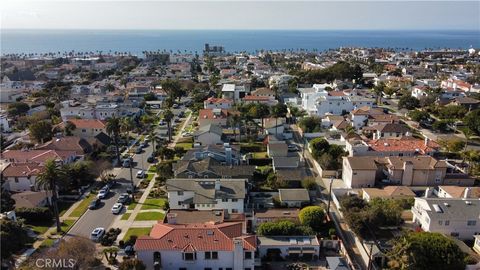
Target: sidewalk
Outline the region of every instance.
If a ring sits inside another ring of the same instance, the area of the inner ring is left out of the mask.
[[[178,141],[182,136],[183,135],[181,135],[183,131],[190,121],[192,117],[193,113],[194,112],[191,112],[186,119],[183,124],[180,130],[176,136],[174,137],[172,142],[168,145],[170,148],[174,148]]]
[[[118,241],[123,239],[129,228],[136,227],[151,227],[158,222],[157,220],[139,221],[134,221],[137,215],[142,212],[158,212],[165,213],[164,209],[155,209],[143,210],[141,209],[143,205],[147,199],[150,192],[153,188],[155,184],[155,178],[158,176],[155,172],[154,176],[145,190],[140,199],[136,202],[137,204],[133,210],[128,210],[123,214],[130,213],[128,220],[121,220],[122,215],[119,216],[114,222],[111,227],[114,228],[120,228],[122,231],[117,238]]]

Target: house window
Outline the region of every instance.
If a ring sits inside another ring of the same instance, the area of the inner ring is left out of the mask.
[[[18,183],[19,181],[18,177],[15,177],[14,179],[15,183]]]
[[[212,268],[204,268],[204,270],[212,270]]]
[[[86,129],[82,129],[82,132],[85,133],[86,131]]]
[[[177,195],[179,196],[183,196],[184,195],[183,191],[177,191]]]
[[[179,268],[179,270],[187,270],[187,268],[181,267],[183,268]]]
[[[232,270],[232,268],[226,268],[226,270]]]
[[[209,251],[205,252],[205,259],[208,260],[214,260],[218,259],[218,252],[216,251]]]
[[[230,201],[235,202],[239,201],[237,200],[239,199],[233,199]]]
[[[182,201],[178,201],[178,204],[179,206],[182,205]]]
[[[228,199],[224,198],[223,197],[222,202],[228,202]]]
[[[446,220],[445,222],[445,226],[449,226],[449,222],[450,224],[449,220]]]
[[[438,222],[439,225],[442,225],[443,223],[442,219],[441,221],[440,219]]]
[[[183,253],[183,259],[187,261],[191,261],[195,260],[195,253]]]
[[[476,225],[476,221],[474,220],[470,220],[468,221],[467,222],[467,226],[475,226]]]
[[[238,209],[231,209],[231,213],[238,213]]]
[[[245,252],[245,259],[251,259],[252,257],[252,253],[250,252]]]

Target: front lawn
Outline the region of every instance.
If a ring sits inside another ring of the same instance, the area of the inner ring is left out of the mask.
[[[94,198],[95,198],[94,194],[89,194],[73,211],[70,215],[70,217],[79,217],[87,210],[89,205]]]
[[[59,216],[63,216],[63,215],[74,203],[74,201],[58,201],[58,206]]]
[[[156,165],[153,165],[149,167],[148,172],[149,173],[155,173],[157,168],[156,169]]]
[[[147,181],[151,181],[153,179],[154,175],[153,173],[147,173],[146,181],[147,179]]]
[[[178,143],[174,146],[178,147],[182,147],[184,150],[188,150],[193,148],[193,144],[191,143],[186,142],[182,143]]]
[[[121,220],[128,220],[131,214],[132,213],[126,213],[122,215]]]
[[[149,198],[145,200],[145,201],[142,205],[141,210],[157,209],[161,209],[164,207],[166,200],[167,199],[159,198]]]
[[[152,228],[150,227],[131,227],[133,228],[129,228],[124,237],[123,240],[126,241],[130,238],[130,236],[134,235],[138,237],[138,236],[149,235],[150,232]]]
[[[141,221],[158,220],[162,220],[164,217],[164,213],[158,212],[141,212],[143,213],[138,213],[136,217],[135,216],[135,221]]]
[[[137,204],[137,201],[133,202],[131,202],[128,206],[127,210],[134,210]]]
[[[44,234],[53,224],[52,222],[49,226],[48,224],[42,225],[29,225],[29,226],[35,233],[40,234]]]
[[[61,225],[62,232],[68,232],[68,230],[72,227],[75,222],[75,220],[64,220]]]
[[[55,239],[48,238],[46,239],[42,242],[40,247],[52,247],[55,242]]]
[[[252,155],[253,158],[256,159],[261,159],[268,158],[267,152],[253,152]]]

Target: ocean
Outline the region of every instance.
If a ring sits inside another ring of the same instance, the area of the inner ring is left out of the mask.
[[[257,50],[295,50],[299,49],[323,51],[324,50],[350,46],[396,48],[401,49],[406,48],[416,50],[430,49],[457,48],[467,49],[471,47],[480,48],[480,31],[470,30],[461,31],[451,30],[386,31],[382,30],[290,30],[23,30],[3,29],[0,34],[1,40],[0,54],[17,53],[37,53],[75,51],[79,52],[100,51],[104,53],[113,52],[127,52],[141,56],[143,51],[161,51],[202,52],[205,43],[224,46],[227,52],[238,52],[242,51],[253,52]]]

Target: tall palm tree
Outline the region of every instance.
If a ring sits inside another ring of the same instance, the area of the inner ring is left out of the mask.
[[[66,174],[62,167],[57,164],[54,159],[50,159],[45,162],[44,168],[42,172],[38,175],[36,179],[36,183],[37,187],[44,189],[48,191],[51,191],[52,195],[51,202],[53,206],[55,218],[56,222],[57,232],[61,232],[61,224],[59,216],[58,204],[57,191],[57,185],[58,181],[66,180]]]
[[[119,166],[121,162],[120,160],[119,145],[118,145],[120,130],[121,130],[120,126],[120,119],[114,116],[114,117],[107,119],[106,128],[107,133],[113,138],[116,149],[117,163]]]
[[[233,130],[234,134],[234,138],[236,138],[236,129],[238,126],[239,132],[239,142],[241,142],[241,130],[240,126],[241,122],[241,118],[239,114],[238,113],[234,113],[236,114],[233,114],[232,119],[231,117],[233,127],[235,128]]]
[[[130,139],[130,132],[134,129],[135,125],[132,118],[128,117],[125,117],[120,120],[120,131],[127,134],[128,140]]]
[[[171,110],[168,109],[164,111],[163,115],[165,122],[166,120],[168,130],[168,134],[169,142],[172,140],[171,133],[171,122],[174,116],[174,115]]]
[[[155,153],[155,143],[158,139],[157,134],[154,129],[151,129],[149,132],[148,137],[152,143],[153,152]]]

